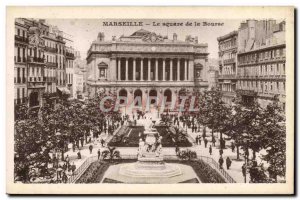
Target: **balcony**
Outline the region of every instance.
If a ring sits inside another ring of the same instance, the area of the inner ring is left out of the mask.
[[[28,38],[26,38],[22,36],[15,35],[15,42],[20,42],[28,44],[29,41]]]
[[[72,53],[66,52],[66,58],[75,59],[74,54]]]
[[[37,63],[44,64],[45,63],[45,59],[44,58],[32,57],[28,57],[28,62],[31,63]]]
[[[26,58],[24,57],[19,57],[21,56],[16,57],[16,55],[14,58],[15,62],[20,63],[26,63]]]
[[[46,81],[46,77],[29,77],[28,80],[29,83],[41,83]]]
[[[225,59],[224,61],[224,65],[227,64],[231,64],[236,62],[235,58],[231,58],[229,59]]]
[[[57,67],[57,63],[51,62],[46,62],[46,66],[49,67]]]
[[[58,49],[50,47],[47,47],[46,45],[45,50],[45,51],[55,53],[59,52],[58,51]]]
[[[219,75],[218,79],[237,79],[237,78],[236,74],[226,74],[222,75],[223,74]]]

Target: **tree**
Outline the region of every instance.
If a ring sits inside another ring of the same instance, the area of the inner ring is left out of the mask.
[[[286,167],[286,133],[285,118],[283,110],[277,97],[275,95],[273,102],[267,106],[263,113],[263,124],[262,135],[260,139],[264,149],[266,149],[267,154],[262,156],[263,160],[267,161],[269,165],[268,169],[270,177],[273,178],[277,181],[277,176],[285,177]]]
[[[231,112],[231,108],[228,104],[227,106],[222,99],[222,95],[221,91],[217,88],[212,88],[212,90],[208,91],[207,92],[206,98],[207,104],[207,113],[206,117],[208,128],[212,129],[212,133],[217,132],[221,133],[220,134],[220,141],[224,141],[222,135],[224,131],[228,124],[227,124],[229,117],[230,119]],[[221,143],[220,148],[224,148],[223,143],[222,145]]]
[[[28,119],[25,121],[19,121],[15,122],[15,133],[14,137],[15,141],[14,152],[15,150],[14,162],[15,180],[19,180],[23,182],[30,182],[33,177],[42,176],[47,174],[42,173],[42,171],[47,171],[47,165],[50,161],[49,152],[52,146],[51,142],[49,142],[49,135],[45,134],[44,135],[45,127],[41,124],[35,119]]]
[[[254,101],[246,106],[244,105],[239,93],[237,93],[237,98],[234,102],[233,111],[232,110],[233,115],[231,118],[232,122],[227,128],[226,130],[231,136],[234,140],[236,144],[237,148],[237,159],[239,159],[239,145],[244,149],[244,152],[248,151],[248,148],[252,149],[253,153],[253,160],[255,160],[255,153],[259,151],[262,148],[259,137],[260,139],[261,131],[262,109],[257,101],[257,99],[254,95]]]

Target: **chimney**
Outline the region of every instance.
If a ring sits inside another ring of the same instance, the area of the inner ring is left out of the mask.
[[[103,32],[99,32],[98,35],[97,40],[100,41],[104,41],[104,33]]]
[[[175,33],[173,33],[173,41],[177,41],[177,34]]]

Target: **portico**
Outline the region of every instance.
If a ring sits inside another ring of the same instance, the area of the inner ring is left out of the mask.
[[[126,90],[129,98],[133,98],[140,95],[144,101],[149,95],[150,91],[157,91],[156,96],[163,96],[168,95],[168,100],[176,98],[178,91],[184,89],[191,92],[195,90],[205,90],[208,86],[207,75],[208,67],[207,62],[208,58],[207,48],[207,44],[199,44],[197,37],[187,36],[185,41],[177,40],[177,34],[173,34],[173,39],[168,39],[167,37],[141,29],[128,36],[121,36],[118,40],[114,36],[111,41],[104,41],[104,33],[99,33],[97,40],[93,42],[88,52],[87,58],[89,75],[87,84],[89,95],[92,96],[102,90],[113,91],[119,96],[119,92]]]

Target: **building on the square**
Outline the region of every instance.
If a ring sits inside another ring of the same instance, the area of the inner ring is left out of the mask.
[[[23,20],[17,19],[16,18],[15,25],[15,40],[14,61],[14,86],[15,84],[14,92],[14,96],[15,104],[18,104],[27,102],[27,52],[29,43],[28,38],[28,27]]]
[[[230,104],[235,97],[236,96],[235,94],[237,82],[237,61],[238,37],[238,33],[237,31],[233,31],[223,36],[217,38],[218,42],[219,52],[219,71],[218,82],[220,89],[222,92],[224,102]]]
[[[66,47],[65,64],[66,62],[66,81],[67,86],[70,91],[71,96],[74,97],[72,94],[75,92],[73,92],[74,88],[73,86],[74,72],[74,62],[75,58],[74,49],[73,47]]]
[[[239,48],[238,59],[238,89],[241,95],[243,101],[247,104],[253,101],[254,96],[258,96],[258,101],[263,108],[268,105],[274,98],[274,96],[278,96],[279,100],[283,103],[283,107],[285,106],[286,88],[286,55],[285,32],[285,22],[277,23],[273,20],[261,21],[252,22],[248,22],[248,26],[242,24],[240,32],[246,32],[250,33],[239,36],[242,43],[247,44]],[[257,30],[255,29],[259,29],[258,34],[256,34]],[[260,33],[263,30],[265,34]]]
[[[104,33],[99,33],[97,40],[92,43],[87,55],[87,61],[89,77],[87,83],[89,97],[104,89],[116,91],[118,96],[125,96],[129,98],[141,97],[143,101],[152,96],[156,97],[163,96],[167,97],[167,101],[172,101],[175,97],[182,92],[192,92],[195,90],[203,90],[208,88],[208,59],[207,44],[200,44],[197,37],[186,36],[185,41],[178,40],[175,32],[173,38],[169,39],[153,32],[141,29],[128,36],[122,36],[118,39],[114,36],[111,41],[104,40]]]
[[[14,66],[15,104],[25,103],[32,109],[39,108],[43,103],[43,98],[44,94],[51,94],[56,97],[57,89],[64,90],[66,83],[65,60],[65,39],[63,36],[63,32],[56,27],[47,24],[45,20],[39,19],[40,20],[35,19],[17,18],[15,21],[15,45],[14,58],[15,64]]]
[[[245,104],[249,104],[257,97],[259,104],[264,107],[274,100],[274,96],[278,96],[283,105],[285,104],[285,34],[285,22],[278,23],[274,20],[247,20],[246,22],[242,22],[238,30],[225,35],[218,38],[219,48],[219,73],[218,84],[223,94],[223,98],[226,103],[231,103],[237,96],[238,92]]]
[[[56,58],[57,50],[56,46],[57,44],[57,40],[56,35],[52,32],[51,25],[49,28],[49,32],[46,33],[48,34],[43,35],[43,39],[45,40],[45,63],[46,61],[45,75],[46,79],[45,92],[49,94],[53,94],[56,93],[57,79],[56,75],[57,71],[57,63]]]

